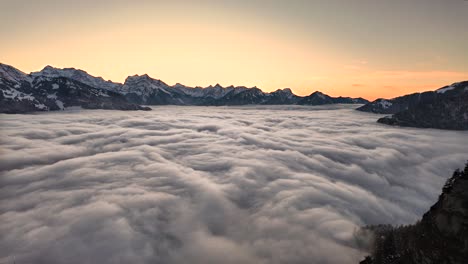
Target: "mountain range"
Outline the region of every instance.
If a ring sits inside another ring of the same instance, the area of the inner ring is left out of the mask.
[[[430,91],[419,93],[415,93],[398,97],[391,99],[379,99],[361,106],[356,110],[381,114],[391,114],[393,115],[380,118],[376,121],[383,124],[413,127],[446,129],[459,130],[468,130],[468,81],[464,81],[451,84],[438,89],[434,91]]]
[[[289,88],[281,89],[271,92],[264,92],[257,87],[233,86],[224,87],[218,84],[206,87],[191,87],[180,84],[169,85],[160,80],[152,78],[146,74],[129,76],[124,83],[119,83],[107,81],[100,77],[95,77],[80,69],[68,68],[61,69],[47,66],[40,71],[27,74],[11,66],[0,63],[0,113],[24,113],[38,111],[45,111],[62,110],[68,107],[77,106],[90,109],[139,110],[151,110],[151,108],[141,105],[187,105],[210,106],[243,105],[313,105],[336,104],[364,104],[356,110],[380,114],[392,114],[381,118],[376,121],[383,124],[414,127],[464,130],[468,130],[468,81],[459,82],[436,90],[406,95],[390,99],[380,99],[370,102],[362,98],[338,97],[332,97],[318,91],[306,96],[295,95]]]
[[[151,110],[150,108],[131,103],[121,94],[114,90],[109,85],[104,88],[95,87],[100,83],[106,84],[107,82],[99,78],[94,79],[89,77],[84,71],[78,71],[66,70],[62,71],[63,75],[56,75],[51,67],[46,67],[43,74],[37,73],[26,74],[9,65],[0,64],[0,113],[24,113],[38,111],[45,111],[62,110],[66,107],[78,106],[90,109],[140,110]]]
[[[224,87],[218,84],[206,87],[190,87],[178,83],[171,86],[160,80],[152,78],[146,74],[129,76],[123,84],[105,80],[100,77],[95,77],[82,70],[71,68],[62,69],[46,66],[43,70],[27,74],[11,66],[0,63],[0,103],[0,113],[23,113],[35,111],[45,111],[58,110],[73,106],[95,109],[138,110],[150,110],[150,108],[139,105],[189,105],[212,106],[260,104],[265,105],[290,104],[305,105],[340,104],[364,104],[369,102],[362,98],[338,97],[332,97],[317,91],[307,96],[296,96],[289,88],[281,89],[268,93],[264,92],[257,87],[233,86]]]

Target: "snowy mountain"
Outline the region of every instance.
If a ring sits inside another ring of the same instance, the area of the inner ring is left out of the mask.
[[[468,130],[468,91],[467,91],[458,95],[438,97],[436,99],[429,101],[423,101],[414,106],[411,106],[407,109],[389,116],[378,119],[377,122],[389,125],[428,128],[448,129],[455,130]]]
[[[21,84],[23,82],[31,82],[32,78],[28,75],[21,71],[9,65],[4,64],[0,63],[0,83],[5,82],[9,82],[17,84]]]
[[[280,89],[270,93],[266,93],[256,87],[248,88],[244,86],[232,86],[224,87],[218,84],[204,88],[198,87],[193,88],[179,84],[171,86],[158,79],[154,79],[145,74],[140,76],[136,75],[128,77],[123,85],[119,90],[120,93],[124,94],[129,101],[135,103],[151,105],[214,105],[218,106],[225,105],[237,105],[260,104],[265,105],[288,104],[316,105],[341,103],[348,104],[363,104],[369,102],[361,98],[340,97],[334,98],[318,92],[306,97],[294,95],[290,88]],[[319,98],[311,100],[311,98],[315,98],[319,94]]]
[[[67,68],[61,69],[50,66],[46,66],[44,69],[38,72],[34,72],[29,75],[34,78],[41,77],[56,78],[63,77],[71,79],[85,84],[92,87],[110,90],[116,91],[121,85],[121,84],[110,81],[106,81],[101,77],[95,77],[82,70],[77,69],[73,68]]]
[[[205,88],[198,87],[194,88],[178,84],[171,86],[158,79],[154,79],[145,74],[143,75],[136,75],[127,77],[124,84],[117,91],[121,93],[131,102],[152,105],[214,105],[213,101],[223,98],[228,94],[236,94],[249,89],[245,87],[236,87],[232,86],[224,88],[218,84],[214,86],[209,86]]]
[[[124,96],[114,91],[93,87],[85,83],[78,81],[74,78],[64,77],[47,72],[44,76],[38,73],[28,75],[10,66],[4,64],[0,64],[0,113],[24,113],[38,111],[45,111],[62,110],[67,107],[78,106],[90,109],[140,110],[150,110],[149,108],[140,106],[135,104],[128,103]]]
[[[383,99],[381,98],[357,108],[357,110],[367,112],[371,112],[381,114],[394,114],[408,109],[416,106],[421,103],[427,104],[445,98],[453,97],[458,96],[468,91],[468,81],[464,81],[440,88],[434,91],[429,91],[421,93],[415,93],[398,97],[391,99]]]
[[[244,86],[232,86],[224,87],[219,84],[203,88],[186,86],[179,83],[171,86],[160,80],[152,78],[146,74],[129,76],[123,84],[105,80],[100,77],[95,77],[80,69],[70,68],[59,69],[48,65],[40,71],[26,74],[8,65],[0,64],[0,86],[2,92],[0,100],[3,104],[0,111],[10,113],[55,110],[74,105],[90,108],[121,109],[140,109],[136,104],[153,105],[202,105],[207,106],[261,104],[265,105],[288,104],[314,105],[331,104],[362,104],[368,102],[361,98],[340,97],[334,98],[319,92],[303,97],[295,95],[289,88],[279,89],[273,92],[266,93],[256,87],[248,88]],[[64,98],[71,95],[75,98]]]
[[[464,81],[440,88],[434,91],[429,91],[421,93],[416,93],[391,99],[378,99],[358,108],[357,110],[382,114],[392,114],[394,115],[381,118],[376,122],[391,125],[426,128],[450,129],[455,130],[468,130],[468,81]]]
[[[200,87],[194,87],[196,88],[188,87],[178,83],[172,88],[179,89],[184,93],[191,96],[201,98],[208,98],[219,99],[225,96],[230,93],[236,94],[245,91],[250,88],[242,86],[238,87],[230,86],[226,87],[222,87],[219,83],[214,86],[209,86],[204,88]]]

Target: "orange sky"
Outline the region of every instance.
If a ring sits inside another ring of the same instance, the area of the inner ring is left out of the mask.
[[[170,84],[178,82],[192,86],[207,86],[211,84],[257,86],[266,92],[289,86],[297,95],[307,95],[316,90],[335,96],[363,97],[370,100],[380,97],[392,97],[418,91],[431,90],[454,82],[468,79],[467,35],[462,24],[468,25],[468,4],[464,1],[442,6],[439,1],[425,0],[426,6],[417,6],[398,0],[391,4],[383,5],[367,0],[351,5],[346,1],[292,1],[286,5],[284,1],[202,1],[196,5],[191,2],[174,1],[173,5],[164,1],[132,1],[114,0],[54,1],[0,0],[0,15],[12,23],[0,26],[0,62],[12,65],[26,72],[41,70],[45,65],[80,68],[94,75],[122,83],[127,75],[146,73]],[[402,12],[391,15],[373,15],[378,11],[393,10]]]

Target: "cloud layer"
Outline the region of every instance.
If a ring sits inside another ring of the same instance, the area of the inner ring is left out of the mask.
[[[158,107],[149,112],[91,111],[70,111],[32,115],[1,115],[0,204],[0,263],[63,263],[356,263],[364,254],[357,245],[354,234],[359,226],[380,223],[403,224],[415,222],[435,200],[446,178],[468,158],[468,151],[462,143],[468,141],[468,133],[425,129],[395,128],[375,123],[376,115],[355,111],[348,106],[316,107],[283,106],[285,107]]]

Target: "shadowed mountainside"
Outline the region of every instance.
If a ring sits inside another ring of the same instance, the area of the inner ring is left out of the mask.
[[[433,264],[464,264],[468,259],[468,162],[463,171],[457,170],[453,173],[452,177],[448,179],[438,200],[422,218],[422,220],[413,225],[399,227],[395,227],[384,225],[368,227],[367,229],[373,232],[375,238],[372,250],[372,255],[359,263],[364,264],[414,264],[418,263]]]
[[[377,122],[389,125],[393,125],[409,127],[430,128],[458,130],[468,130],[468,81],[465,81],[452,84],[433,91],[412,94],[399,97],[392,99],[378,99],[358,108],[356,110],[381,114],[393,114],[390,116],[379,118]]]

